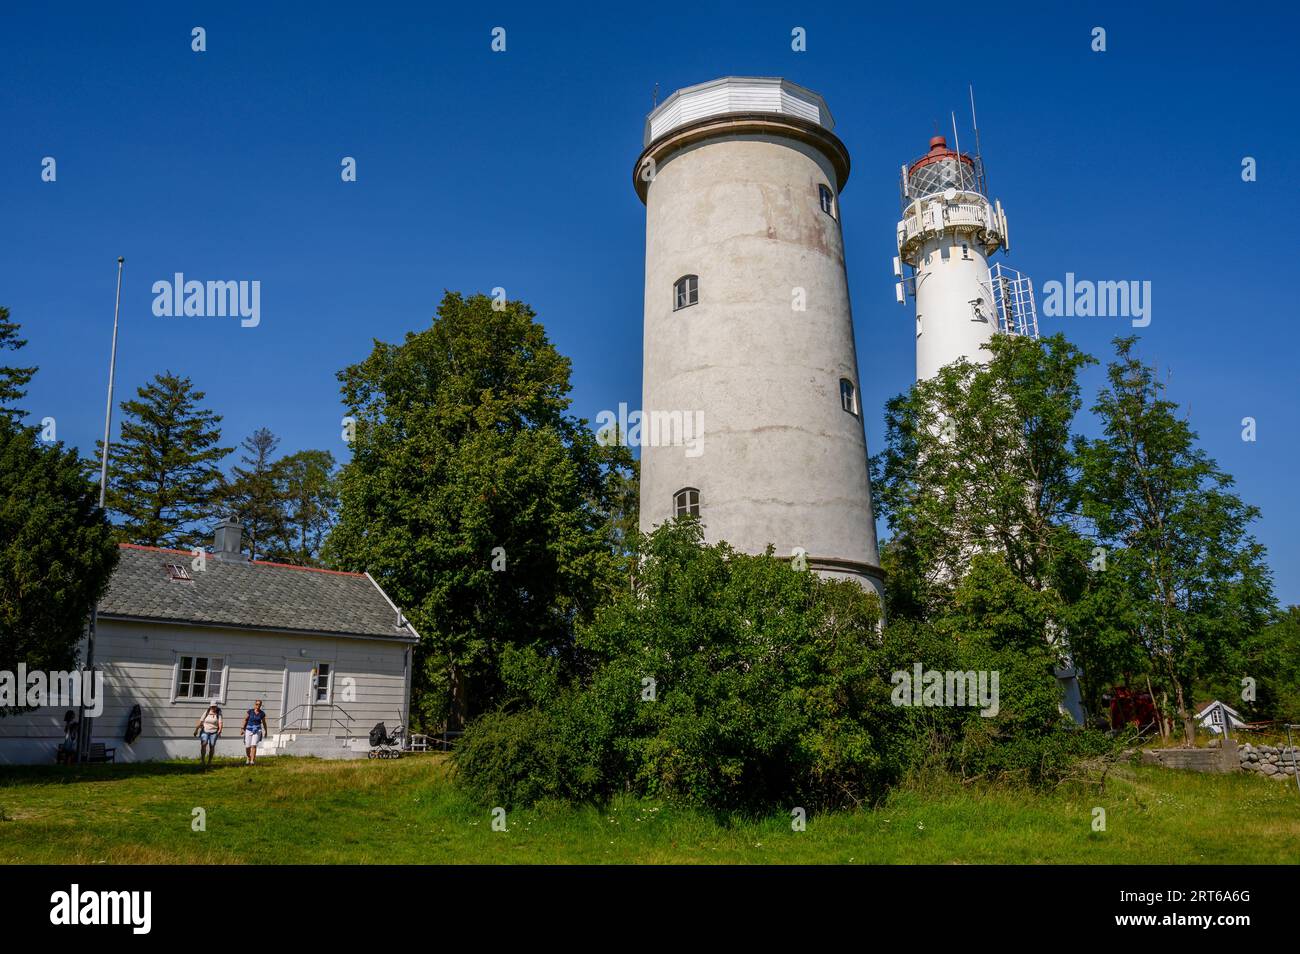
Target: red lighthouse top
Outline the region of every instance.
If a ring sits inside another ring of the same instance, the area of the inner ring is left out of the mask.
[[[971,157],[966,154],[959,154],[955,151],[948,148],[945,137],[940,134],[931,138],[929,144],[930,148],[928,153],[912,164],[909,169],[909,174],[922,167],[946,159],[957,159],[968,165],[973,165]]]
[[[937,135],[931,139],[929,152],[907,168],[905,195],[911,198],[918,198],[952,189],[983,193],[982,167],[970,156],[948,148],[945,137]]]

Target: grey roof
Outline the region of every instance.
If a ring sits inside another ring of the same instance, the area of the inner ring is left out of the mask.
[[[98,609],[101,616],[282,631],[406,640],[419,638],[409,623],[398,626],[398,612],[369,575],[294,567],[274,563],[222,560],[208,553],[204,571],[190,570],[192,556],[189,552],[125,545],[120,545],[120,560]],[[167,566],[176,563],[188,569],[193,581],[174,582]]]

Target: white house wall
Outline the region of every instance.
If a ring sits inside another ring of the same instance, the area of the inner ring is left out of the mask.
[[[363,740],[374,723],[383,721],[390,727],[407,721],[407,654],[410,644],[395,641],[267,633],[209,627],[106,620],[100,619],[96,642],[96,660],[104,675],[104,710],[93,724],[93,742],[116,748],[118,762],[197,756],[199,744],[193,735],[194,725],[206,710],[208,699],[172,700],[175,666],[180,655],[223,656],[228,678],[222,706],[226,725],[217,749],[217,758],[241,756],[243,743],[239,731],[245,713],[259,697],[270,719],[270,736],[280,732],[281,702],[288,662],[333,664],[333,705],[316,704],[312,730],[295,732],[300,737],[330,738],[345,731],[329,717],[332,712],[344,724],[351,715],[350,731]],[[0,718],[0,764],[51,763],[63,735],[64,707],[60,706]],[[122,741],[133,704],[142,706],[142,732],[132,745]],[[355,702],[343,701],[347,679],[354,680]]]

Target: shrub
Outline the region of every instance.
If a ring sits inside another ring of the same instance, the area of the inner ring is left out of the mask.
[[[1075,755],[1097,744],[1074,729],[1059,711],[1052,651],[1044,636],[1046,603],[1000,564],[977,562],[949,614],[934,623],[900,622],[880,632],[877,598],[852,582],[823,579],[774,557],[737,554],[724,544],[704,547],[698,522],[667,524],[645,539],[635,587],[606,607],[579,634],[577,649],[586,679],[565,685],[554,659],[526,649],[505,654],[502,678],[516,711],[486,716],[470,726],[456,759],[464,784],[483,802],[506,805],[530,804],[544,798],[599,801],[624,791],[678,801],[711,811],[746,813],[799,806],[812,811],[872,802],[907,772],[927,764],[971,776],[1016,778],[1036,783],[1058,778]],[[911,671],[918,661],[926,670],[998,670],[1001,706],[995,718],[983,718],[976,709],[894,706],[892,672]]]

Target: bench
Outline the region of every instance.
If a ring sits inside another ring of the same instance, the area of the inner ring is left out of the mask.
[[[105,743],[91,743],[86,761],[89,763],[98,763],[115,762],[115,758],[116,748],[106,748]]]

